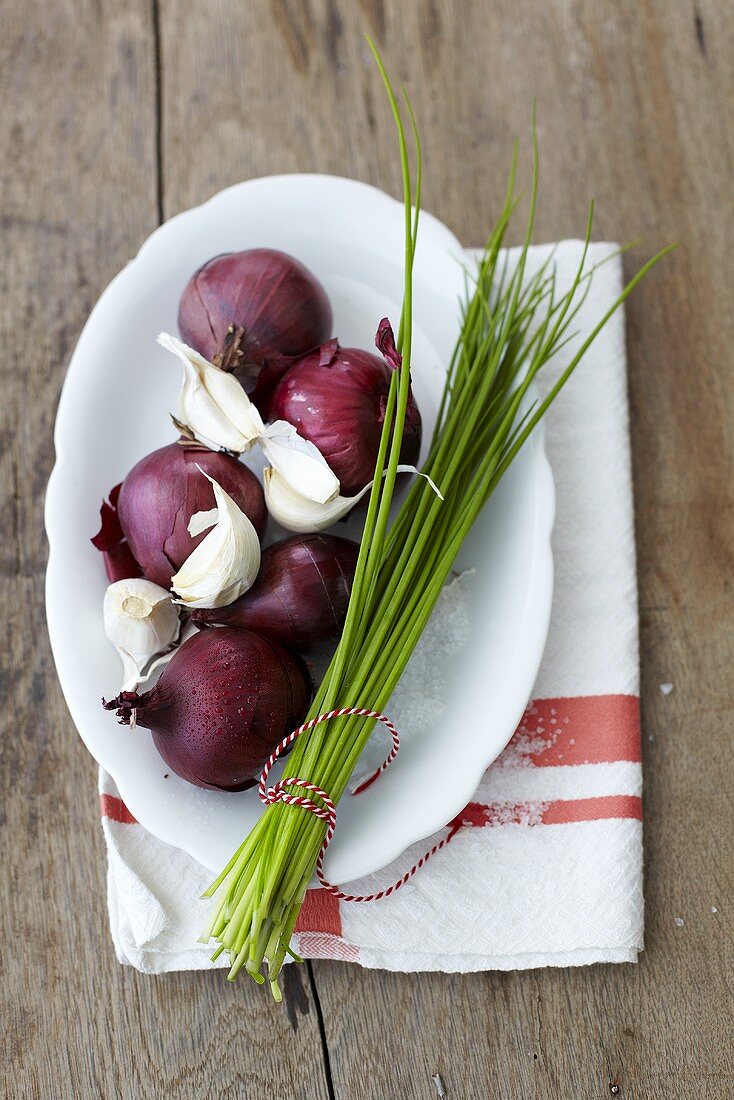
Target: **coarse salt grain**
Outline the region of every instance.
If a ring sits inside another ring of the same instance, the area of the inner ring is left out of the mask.
[[[438,1097],[443,1099],[447,1096],[445,1089],[440,1073],[436,1073],[431,1075],[432,1080]]]
[[[469,603],[467,594],[473,574],[469,571],[461,574],[444,587],[435,609],[390,701],[390,719],[400,731],[401,741],[419,740],[426,728],[437,722],[446,711],[446,662],[469,646]],[[359,762],[359,770],[355,772],[352,782],[355,787],[380,764],[390,746],[390,735],[379,723],[371,736]]]

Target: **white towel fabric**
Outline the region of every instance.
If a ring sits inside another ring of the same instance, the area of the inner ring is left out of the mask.
[[[606,328],[547,417],[547,448],[556,481],[557,516],[553,540],[556,581],[550,636],[531,704],[510,746],[488,770],[472,803],[457,820],[466,827],[401,890],[383,901],[341,904],[322,890],[309,891],[296,938],[301,955],[336,958],[396,971],[468,971],[635,961],[643,941],[641,778],[638,696],[637,608],[623,317],[621,310]],[[210,948],[196,942],[209,907],[197,898],[212,875],[188,855],[155,839],[129,816],[109,775],[100,773],[103,825],[109,854],[108,895],[111,930],[119,960],[150,973],[210,967]],[[621,290],[621,261],[615,257],[598,270],[576,326],[582,339]],[[394,881],[433,844],[435,838],[415,846],[392,866],[350,888],[366,894]],[[581,243],[569,240],[555,247],[558,286],[567,287],[580,257]],[[566,347],[541,381],[545,390],[573,352]],[[596,243],[590,250],[591,263],[611,254],[616,246]],[[531,269],[548,255],[548,245],[531,250]]]

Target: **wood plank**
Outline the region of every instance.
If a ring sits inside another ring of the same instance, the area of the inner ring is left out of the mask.
[[[0,268],[0,330],[2,379],[0,509],[4,535],[0,551],[0,594],[4,610],[1,720],[3,872],[0,899],[4,937],[0,999],[6,1055],[2,1060],[3,1095],[31,1100],[51,1098],[240,1096],[262,1091],[272,1096],[326,1096],[318,1021],[306,971],[289,974],[287,1012],[277,1012],[250,984],[232,988],[218,975],[180,974],[154,979],[120,967],[114,958],[105,905],[105,853],[97,815],[96,768],[74,730],[61,697],[46,637],[43,596],[46,549],[42,515],[45,484],[53,462],[52,430],[57,400],[68,359],[82,324],[99,293],[157,223],[155,53],[150,0],[130,0],[124,5],[96,0],[56,0],[43,4],[5,4],[0,50],[0,176],[4,261]]]
[[[648,949],[639,967],[467,976],[393,976],[330,963],[313,964],[324,1014],[336,1096],[431,1096],[430,1072],[440,1068],[452,1096],[605,1097],[618,1079],[621,1096],[730,1096],[732,1065],[725,1024],[732,956],[731,924],[723,903],[731,887],[731,861],[723,858],[732,824],[731,783],[725,766],[732,705],[727,686],[733,651],[725,604],[731,553],[732,313],[725,277],[732,245],[730,88],[734,19],[726,4],[583,3],[517,1],[492,3],[315,0],[201,4],[173,0],[163,5],[165,199],[167,215],[201,200],[223,185],[254,175],[295,170],[344,173],[400,192],[391,122],[360,36],[365,29],[375,34],[392,72],[407,82],[418,111],[426,151],[426,204],[468,243],[480,243],[498,208],[512,135],[527,133],[532,96],[538,97],[543,179],[538,240],[582,233],[588,197],[597,198],[597,238],[646,238],[627,265],[630,272],[655,248],[675,238],[685,244],[632,300],[628,316],[641,592],[645,730]],[[676,684],[666,699],[657,686],[665,679]]]

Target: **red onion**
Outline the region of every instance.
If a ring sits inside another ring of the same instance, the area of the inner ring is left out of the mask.
[[[168,766],[184,779],[200,787],[237,791],[252,786],[273,748],[305,718],[312,691],[309,673],[299,657],[249,631],[224,628],[199,632],[184,642],[168,663],[156,685],[146,693],[122,692],[116,699],[102,703],[107,710],[116,710],[122,724],[129,724],[134,710],[136,724],[150,730],[156,747]]]
[[[182,339],[212,362],[218,354],[225,369],[233,369],[263,416],[267,415],[267,404],[273,388],[294,357],[298,357],[330,337],[332,321],[331,307],[325,290],[306,267],[292,257],[277,250],[260,248],[217,256],[206,263],[192,276],[180,299],[178,322]],[[244,331],[237,334],[235,346],[226,340],[230,326]]]
[[[264,551],[257,580],[249,591],[226,607],[193,611],[192,618],[198,627],[219,624],[246,628],[305,654],[326,643],[338,641],[344,624],[359,550],[358,544],[336,536],[312,534],[293,536],[275,543]]]
[[[249,518],[261,539],[265,529],[266,513],[263,490],[256,476],[233,456],[194,445],[174,443],[146,455],[129,473],[122,484],[117,502],[119,522],[132,552],[146,577],[165,588],[170,587],[171,578],[207,533],[192,538],[187,531],[192,514],[215,507],[212,487],[197,466],[218,482]]]
[[[124,537],[117,513],[117,501],[122,484],[118,484],[110,491],[108,500],[103,502],[100,509],[101,528],[99,532],[90,541],[102,554],[109,583],[142,576],[142,570],[133,555],[127,542]]]
[[[290,368],[276,388],[270,406],[270,419],[292,422],[300,435],[314,443],[340,481],[340,494],[352,497],[373,478],[392,369],[383,359],[361,349],[341,348],[334,339],[303,357]],[[401,463],[416,464],[419,455],[421,438],[421,416],[411,393],[407,407],[404,436],[400,457]]]

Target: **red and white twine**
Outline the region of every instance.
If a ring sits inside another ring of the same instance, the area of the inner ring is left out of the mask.
[[[353,794],[359,794],[372,784],[395,759],[400,747],[399,733],[387,716],[377,711],[363,708],[349,707],[334,710],[321,714],[295,729],[276,747],[265,765],[259,778],[258,793],[261,800],[266,806],[279,802],[305,809],[328,824],[316,864],[316,874],[321,886],[339,900],[351,902],[367,902],[379,900],[389,896],[407,883],[418,870],[436,853],[451,841],[458,831],[459,825],[453,825],[448,834],[439,841],[412,866],[399,880],[388,887],[375,893],[366,895],[353,895],[345,893],[325,878],[323,872],[323,862],[326,851],[334,835],[336,824],[336,807],[329,795],[317,785],[296,777],[283,778],[271,787],[267,787],[268,774],[281,754],[302,735],[321,723],[339,717],[354,716],[374,719],[382,724],[391,734],[392,746],[386,758],[376,771],[356,787]],[[309,792],[318,800],[301,795],[289,793],[286,788],[294,786]]]

